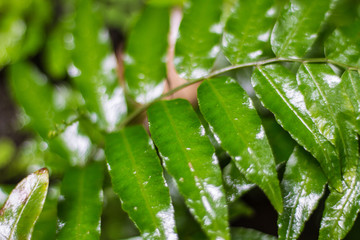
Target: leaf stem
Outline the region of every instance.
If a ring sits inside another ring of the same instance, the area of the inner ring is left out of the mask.
[[[217,76],[231,71],[249,67],[252,67],[264,65],[272,63],[287,62],[310,63],[328,63],[346,69],[356,70],[360,70],[359,68],[358,68],[341,63],[325,58],[298,58],[300,59],[294,58],[271,58],[269,59],[252,62],[242,64],[234,65],[217,70],[216,70],[205,76],[197,79],[191,80],[186,83],[175,88],[163,94],[151,101],[143,105],[131,113],[119,124],[118,128],[120,129],[124,127],[130,123],[134,119],[139,115],[145,111],[154,103],[160,100],[177,92],[178,91],[191,85],[202,81],[206,79],[209,79]]]

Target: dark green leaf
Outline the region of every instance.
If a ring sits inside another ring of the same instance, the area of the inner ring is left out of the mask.
[[[233,159],[236,165],[248,180],[257,184],[265,193],[275,208],[278,212],[282,212],[282,199],[273,156],[264,129],[261,124],[261,121],[249,97],[237,82],[229,78],[216,78],[218,79],[205,80],[198,89],[198,97],[200,109],[204,117],[219,140],[224,150],[226,150]]]
[[[114,190],[119,196],[122,202],[122,207],[128,214],[138,227],[144,239],[178,239],[175,230],[175,225],[173,208],[171,204],[169,193],[164,180],[161,166],[152,142],[143,128],[139,126],[125,128],[119,132],[107,134],[105,151]]]
[[[271,40],[272,48],[277,57],[289,57],[291,58],[304,57],[316,39],[319,31],[330,9],[331,4],[333,0],[291,0],[280,15],[276,23],[272,33]]]
[[[164,85],[164,81],[166,78],[166,69],[165,62],[167,47],[167,43],[169,24],[169,8],[163,7],[165,8],[146,6],[137,23],[130,33],[124,59],[125,79],[128,92],[133,99],[140,103],[144,103],[152,100],[160,95],[163,91]]]
[[[278,224],[279,228],[278,231],[279,239],[298,239],[303,229],[305,223],[317,206],[318,202],[323,194],[327,180],[321,169],[318,165],[316,161],[311,155],[298,146],[294,151],[287,163],[283,179],[281,185],[284,198],[284,212],[278,217]]]
[[[289,132],[296,141],[315,156],[319,162],[331,185],[341,192],[342,187],[341,180],[341,172],[340,163],[334,147],[318,130],[311,119],[304,103],[304,97],[297,87],[296,76],[284,67],[278,64],[264,66],[259,67],[253,72],[252,80],[255,91],[260,99],[269,110],[274,113],[275,117],[283,128]]]
[[[350,99],[351,103],[354,108],[356,121],[356,126],[358,134],[360,134],[360,75],[358,71],[352,71],[348,70],[342,75],[341,80],[342,83]]]
[[[6,202],[0,211],[0,237],[3,239],[30,239],[35,224],[42,210],[46,197],[49,180],[48,170],[44,168],[39,170],[28,176],[19,183],[11,193]]]
[[[103,195],[102,191],[103,177],[103,163],[92,163],[87,166],[70,168],[65,174],[61,188],[61,196],[59,200],[58,213],[58,232],[57,239],[99,239],[100,235],[100,220],[102,209]]]
[[[248,240],[275,240],[277,239],[275,236],[269,235],[253,229],[241,228],[232,228],[231,231],[232,239],[235,240],[243,240],[241,239]]]
[[[360,20],[358,20],[353,22],[349,25],[345,27],[339,28],[334,31],[328,39],[325,44],[325,51],[327,58],[328,58],[337,62],[349,65],[351,66],[360,67],[360,57],[359,59],[360,51],[360,43],[359,45],[360,37]]]
[[[256,185],[248,181],[242,173],[238,169],[233,161],[231,161],[223,170],[223,180],[224,188],[226,193],[227,201],[229,202],[233,202],[236,200],[245,193],[254,187]]]
[[[170,101],[165,101],[157,102],[149,108],[148,113],[151,134],[162,158],[166,169],[172,175],[176,182],[180,192],[185,198],[186,203],[195,217],[207,234],[212,239],[229,239],[228,217],[226,201],[221,179],[221,173],[215,153],[214,149],[205,133],[205,130],[188,101],[181,99],[177,99]]]
[[[220,49],[220,38],[222,31],[222,25],[220,22],[220,18],[222,6],[222,0],[188,0],[185,4],[182,21],[180,25],[177,42],[176,41],[174,64],[179,75],[183,78],[189,80],[203,77],[209,73],[214,63],[214,61]]]
[[[303,64],[300,68],[297,74],[297,78],[300,91],[303,93],[306,106],[315,124],[321,133],[331,142],[336,146],[339,152],[340,159],[342,159],[342,170],[343,176],[347,179],[355,177],[359,158],[357,136],[354,129],[353,111],[349,98],[344,89],[341,83],[341,79],[335,74],[329,65],[325,64]]]
[[[245,0],[237,0],[236,6],[233,9],[231,15],[227,21],[224,32],[222,43],[225,56],[227,57],[232,64],[239,64],[257,60],[268,56],[272,56],[272,53],[270,43],[270,35],[276,16],[276,10],[273,0],[255,0],[251,1]]]
[[[338,239],[343,239],[352,227],[356,219],[358,213],[360,209],[360,189],[359,172],[358,170],[356,178],[353,178],[351,183],[343,184],[344,189],[342,193],[336,191],[332,191],[326,201],[322,219],[321,224],[319,236],[319,240]]]

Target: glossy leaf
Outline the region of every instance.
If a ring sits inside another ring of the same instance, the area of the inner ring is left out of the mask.
[[[332,190],[325,203],[325,207],[321,224],[319,235],[319,240],[323,240],[332,239],[343,239],[352,227],[357,217],[358,213],[360,209],[360,189],[359,172],[358,170],[356,178],[353,178],[351,183],[344,184],[344,189],[342,193]]]
[[[105,150],[110,174],[114,190],[119,195],[123,208],[138,227],[144,239],[178,239],[175,230],[174,211],[170,199],[169,191],[166,186],[163,175],[161,166],[152,142],[145,131],[141,126],[127,127],[119,132],[107,134]]]
[[[229,239],[228,217],[226,201],[221,179],[221,173],[215,153],[214,149],[205,133],[205,130],[188,101],[181,99],[177,99],[170,101],[165,101],[157,102],[148,109],[148,113],[151,135],[156,145],[163,160],[164,165],[169,174],[173,176],[178,186],[180,192],[184,197],[187,205],[210,239]]]
[[[353,108],[343,86],[340,84],[341,80],[333,71],[329,65],[325,64],[303,64],[300,68],[297,74],[297,78],[300,91],[303,93],[306,106],[314,122],[321,133],[331,142],[336,146],[339,152],[340,159],[342,159],[342,172],[345,178],[350,178],[355,177],[359,157],[357,136],[354,129]]]
[[[126,111],[123,91],[119,86],[116,72],[117,62],[114,53],[110,53],[110,42],[109,33],[104,29],[103,22],[101,18],[101,14],[95,10],[92,0],[76,0],[75,5],[76,13],[74,23],[74,28],[72,36],[74,43],[74,47],[72,51],[72,56],[73,64],[68,68],[68,72],[74,83],[81,93],[86,103],[88,109],[93,116],[93,118],[101,128],[112,129],[118,124]]]
[[[33,228],[42,210],[46,197],[49,180],[48,170],[44,168],[31,174],[21,181],[10,194],[6,202],[0,211],[0,237],[3,239],[30,239]]]
[[[304,227],[305,222],[307,221],[313,211],[315,210],[320,199],[324,193],[325,187],[327,180],[320,167],[312,156],[300,147],[296,147],[293,153],[287,163],[283,179],[281,185],[284,198],[284,212],[278,217],[278,231],[279,239],[298,239]]]
[[[272,56],[272,53],[270,43],[270,33],[275,22],[276,12],[275,4],[273,0],[255,0],[251,1],[245,0],[237,0],[235,7],[233,7],[232,13],[226,23],[223,35],[222,46],[225,55],[232,64],[239,64],[254,61],[268,56]]]
[[[252,80],[255,91],[262,102],[275,116],[277,120],[284,129],[287,130],[296,141],[316,157],[329,181],[331,186],[341,191],[342,187],[341,182],[341,174],[340,163],[334,147],[319,131],[309,115],[304,102],[304,97],[297,87],[296,76],[284,67],[277,64],[272,65],[260,66],[253,72]]]
[[[360,134],[360,76],[359,72],[355,71],[351,71],[349,70],[345,72],[344,73],[341,78],[341,82],[343,85],[345,89],[353,107],[355,112],[356,126],[358,134]]]
[[[100,219],[102,210],[103,200],[102,186],[103,182],[103,168],[102,163],[93,163],[83,167],[75,167],[68,170],[65,175],[62,181],[61,192],[61,196],[59,200],[58,213],[58,230],[57,239],[99,239],[100,235]]]
[[[228,203],[229,202],[233,202],[236,200],[245,193],[251,189],[256,186],[255,185],[247,180],[243,174],[238,169],[233,161],[231,161],[223,170],[223,183],[227,198]]]
[[[243,239],[250,240],[274,240],[278,239],[274,236],[267,234],[261,232],[254,229],[243,228],[237,227],[239,228],[232,228],[231,231],[232,239],[235,240],[239,240]]]
[[[278,212],[282,212],[282,199],[274,159],[263,126],[250,98],[237,82],[229,78],[216,78],[218,79],[205,80],[198,89],[198,97],[200,109],[204,117],[219,140],[223,149],[227,151],[243,175],[250,181],[257,184],[265,193],[274,207]]]
[[[175,55],[174,62],[177,72],[180,76],[182,78],[189,80],[203,77],[209,73],[214,63],[214,61],[220,49],[220,38],[222,31],[222,25],[220,22],[220,18],[222,6],[222,0],[190,0],[185,3],[183,14],[183,18],[179,28],[178,38],[175,47]]]
[[[358,20],[353,22],[349,25],[341,28],[335,29],[335,31],[333,32],[325,43],[325,51],[327,58],[328,58],[337,62],[345,64],[356,67],[360,67],[360,57],[359,59],[360,51],[360,47],[359,43],[360,39],[360,20]]]
[[[274,27],[271,38],[271,43],[274,53],[279,57],[288,57],[293,58],[304,57],[315,41],[319,33],[319,31],[330,9],[331,4],[333,0],[291,0],[286,6],[280,15]]]
[[[163,7],[164,8],[147,6],[145,8],[135,26],[130,33],[124,59],[125,77],[127,92],[133,99],[140,103],[145,103],[152,100],[160,95],[163,91],[164,85],[164,81],[166,78],[166,69],[165,62],[167,47],[167,43],[169,24],[169,8]]]

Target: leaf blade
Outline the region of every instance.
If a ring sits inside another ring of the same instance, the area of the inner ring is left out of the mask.
[[[228,217],[224,191],[222,185],[220,168],[216,159],[214,149],[209,140],[205,134],[205,130],[198,119],[189,102],[182,99],[178,99],[170,101],[163,101],[156,103],[149,108],[148,113],[150,127],[150,131],[155,142],[164,161],[164,166],[177,183],[179,190],[185,198],[186,203],[197,220],[210,238],[213,239],[219,238],[224,239],[229,239]],[[171,145],[167,144],[171,141]]]
[[[349,96],[351,103],[354,108],[355,116],[355,122],[358,134],[360,133],[360,91],[357,90],[360,89],[360,76],[359,72],[355,71],[348,70],[343,73],[343,74],[341,78],[343,80],[341,80],[343,84],[348,96]]]
[[[198,89],[198,97],[200,109],[204,117],[220,140],[223,148],[229,153],[236,165],[245,176],[249,180],[257,184],[265,193],[270,200],[276,210],[282,212],[282,199],[274,159],[260,119],[255,110],[250,99],[240,85],[231,79],[221,78],[205,80]]]
[[[161,238],[172,239],[176,239],[174,215],[168,190],[166,186],[159,160],[151,141],[144,129],[140,126],[136,126],[126,128],[118,132],[112,133],[106,136],[105,152],[113,185],[114,190],[119,196],[122,202],[122,208],[126,211],[137,226],[145,239],[156,239]]]

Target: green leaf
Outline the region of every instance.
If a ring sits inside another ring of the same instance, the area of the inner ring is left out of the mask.
[[[360,189],[359,172],[358,170],[356,178],[353,178],[351,184],[343,184],[344,189],[342,193],[335,191],[331,191],[331,192],[325,203],[325,208],[323,214],[319,235],[319,240],[323,240],[334,239],[343,239],[352,227],[355,221],[357,216],[360,209]]]
[[[29,175],[19,183],[11,193],[6,202],[0,211],[0,235],[2,239],[30,239],[35,224],[42,210],[46,197],[49,180],[48,170],[44,168]]]
[[[232,239],[235,240],[239,240],[243,239],[250,240],[275,240],[277,239],[275,236],[269,235],[253,229],[242,228],[238,227],[239,228],[232,228],[231,231]]]
[[[122,207],[129,215],[139,229],[144,239],[177,239],[175,228],[174,213],[169,194],[169,191],[166,186],[161,166],[152,142],[145,131],[142,126],[135,126],[126,128],[118,132],[112,133],[106,136],[106,141],[105,150],[110,174],[114,190],[119,196],[122,202]]]
[[[325,187],[327,180],[321,169],[314,158],[308,153],[300,147],[296,147],[293,153],[287,163],[283,179],[281,185],[284,198],[284,212],[278,217],[278,231],[279,239],[298,239],[304,227],[305,223],[317,206],[318,202],[324,193]]]
[[[296,76],[284,67],[278,64],[272,64],[274,65],[258,66],[253,73],[252,80],[255,91],[262,102],[275,116],[280,125],[291,134],[294,139],[314,156],[316,157],[320,164],[331,185],[339,191],[342,189],[341,178],[341,172],[340,163],[334,147],[319,131],[310,117],[307,109],[304,103],[304,97],[297,87]]]
[[[229,202],[233,202],[236,200],[245,193],[251,189],[256,186],[255,185],[247,180],[243,174],[238,169],[233,161],[231,161],[223,170],[223,183],[226,194],[227,200]]]
[[[222,5],[222,0],[190,0],[185,3],[183,14],[183,18],[179,29],[178,38],[175,47],[175,55],[174,62],[177,72],[181,78],[189,80],[202,77],[208,74],[214,63],[216,57],[220,50],[220,38],[222,31],[222,23],[221,25],[220,20]]]
[[[154,141],[164,162],[163,163],[166,169],[175,180],[178,186],[180,193],[185,197],[185,201],[191,212],[211,239],[229,239],[229,233],[227,207],[224,191],[222,185],[220,168],[215,153],[214,149],[205,133],[205,130],[193,109],[188,101],[180,99],[169,101],[165,101],[157,102],[148,109],[148,114],[151,134]]]
[[[167,42],[169,26],[169,8],[165,7],[158,7],[146,6],[135,26],[130,33],[124,59],[125,78],[127,90],[127,93],[135,100],[140,103],[145,103],[150,101],[162,94],[166,77],[166,67],[165,63],[167,48]]]
[[[327,58],[343,64],[350,65],[356,67],[360,67],[360,57],[359,59],[360,51],[360,47],[359,43],[360,39],[360,20],[356,20],[349,25],[341,28],[337,29],[333,32],[325,43],[325,53]]]
[[[0,140],[0,169],[7,165],[11,160],[15,153],[16,148],[14,142],[11,140],[10,139],[1,137]]]
[[[74,238],[79,239],[99,239],[100,235],[100,220],[102,209],[103,195],[102,191],[103,177],[103,163],[93,163],[83,167],[77,167],[71,168],[66,172],[62,182],[61,191],[61,195],[59,200],[58,213],[58,230],[57,239],[70,239]]]
[[[110,40],[109,33],[104,28],[100,13],[93,7],[92,0],[76,0],[75,5],[76,13],[74,23],[74,30],[72,36],[74,39],[74,47],[72,51],[72,56],[73,64],[69,67],[68,72],[76,86],[81,93],[86,103],[88,109],[100,127],[110,130],[115,128],[125,113],[124,105],[126,107],[123,91],[119,85],[116,72],[117,64],[116,57],[110,50]]]
[[[341,78],[341,81],[350,99],[350,100],[355,112],[356,124],[356,126],[358,134],[360,134],[360,82],[360,75],[358,71],[354,71],[348,70],[346,71],[345,71]]]
[[[339,77],[334,72],[328,64],[303,64],[300,68],[297,74],[297,79],[300,90],[304,96],[306,106],[315,124],[321,133],[331,142],[337,147],[342,164],[342,172],[345,178],[350,178],[355,177],[359,158],[357,137],[353,123],[353,108]]]
[[[319,31],[330,9],[331,4],[333,0],[290,0],[290,1],[280,15],[274,27],[271,38],[271,43],[274,53],[279,57],[288,57],[293,58],[304,57],[309,50],[316,39]]]
[[[270,35],[276,16],[276,10],[273,0],[255,0],[251,1],[243,0],[237,0],[235,7],[233,8],[232,13],[226,23],[223,35],[222,43],[222,47],[225,55],[232,64],[239,64],[258,60],[259,59],[273,55],[270,44]]]
[[[229,78],[216,78],[218,79],[205,80],[198,89],[198,97],[200,110],[210,127],[221,143],[221,145],[230,155],[242,174],[249,180],[255,183],[262,189],[278,212],[282,212],[282,198],[273,155],[260,119],[249,97],[237,82]]]

